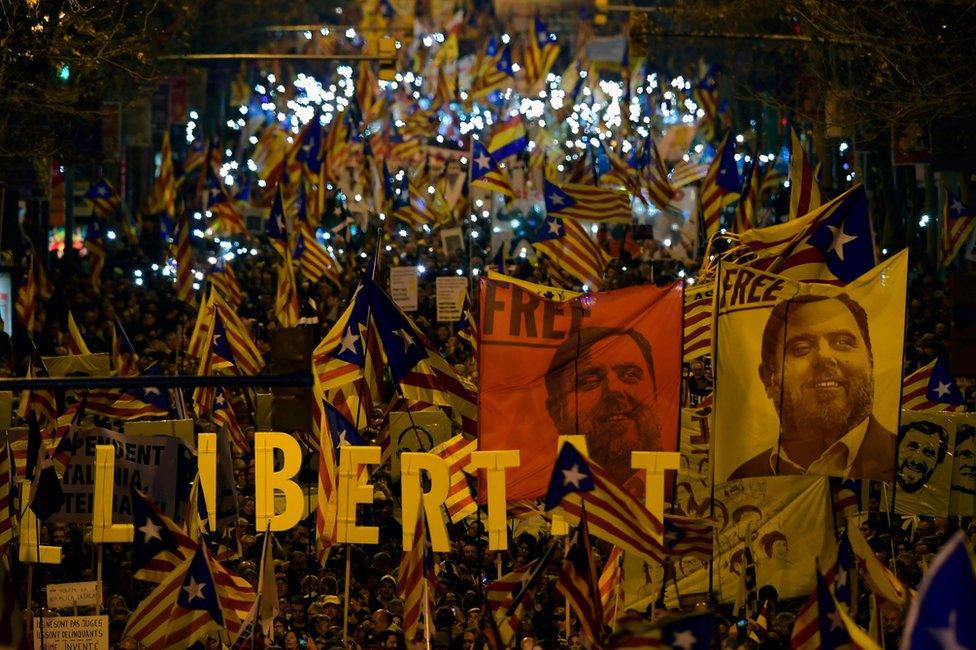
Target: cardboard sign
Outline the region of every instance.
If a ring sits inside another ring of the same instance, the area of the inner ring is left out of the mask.
[[[395,303],[405,312],[415,312],[418,307],[418,284],[417,269],[411,265],[404,267],[394,267],[390,269],[390,294]]]
[[[436,288],[437,322],[455,322],[461,319],[465,295],[467,291],[468,282],[466,278],[453,276],[436,277]]]
[[[42,647],[51,650],[109,650],[109,626],[108,615],[100,616],[43,617],[43,643],[41,639],[40,619],[34,619],[34,647],[38,648]]]
[[[46,591],[47,595],[47,606],[52,609],[91,606],[97,605],[99,583],[95,581],[55,584],[49,584]]]
[[[113,514],[115,523],[132,523],[132,512],[129,485],[145,491],[170,518],[178,519],[181,512],[180,505],[185,498],[178,484],[180,477],[192,476],[195,472],[195,453],[192,447],[175,437],[164,435],[151,436],[129,435],[101,428],[85,428],[74,431],[74,451],[65,471],[63,482],[64,502],[61,511],[52,516],[53,522],[86,523],[91,521],[94,501],[95,447],[99,444],[110,444],[116,447],[115,472],[115,487]]]

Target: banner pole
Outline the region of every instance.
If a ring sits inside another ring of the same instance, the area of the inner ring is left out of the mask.
[[[570,603],[568,597],[565,600],[565,612],[564,616],[565,636],[567,643],[570,637],[571,625],[571,620]],[[569,536],[568,534],[564,540],[564,558],[568,554],[569,546]]]
[[[348,625],[349,611],[351,560],[351,545],[346,544],[346,554],[345,571],[343,613],[343,640],[344,644],[348,644]]]
[[[103,576],[103,544],[98,544],[97,560],[96,567],[96,579],[98,583],[98,588],[96,591],[96,613],[100,614],[102,610],[103,590],[103,584],[102,580]]]

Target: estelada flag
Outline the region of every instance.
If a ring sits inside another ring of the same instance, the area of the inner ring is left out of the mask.
[[[681,378],[682,290],[679,282],[662,288],[645,286],[562,297],[546,286],[517,283],[495,274],[492,279],[482,278],[480,295],[479,396],[479,450],[520,450],[520,466],[506,471],[508,500],[539,498],[545,493],[556,457],[558,435],[586,435],[588,455],[624,484],[638,473],[631,469],[630,451],[675,451],[677,444],[678,409]]]
[[[758,476],[807,474],[891,481],[894,477],[896,442],[899,415],[907,271],[907,251],[902,251],[843,287],[798,281],[733,264],[721,264],[716,282],[714,343],[715,397],[713,448],[715,482]]]

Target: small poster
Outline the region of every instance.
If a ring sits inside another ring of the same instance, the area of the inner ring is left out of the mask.
[[[35,648],[44,648],[48,650],[109,650],[109,632],[108,615],[97,616],[46,617],[34,619],[33,635]],[[43,643],[41,637],[41,623],[43,623]]]
[[[437,322],[456,322],[460,320],[467,291],[468,283],[467,278],[454,276],[436,277],[436,288]]]
[[[418,282],[417,269],[411,265],[406,267],[391,267],[390,272],[390,294],[395,303],[405,312],[415,312],[418,307]]]
[[[46,588],[48,608],[54,609],[93,606],[97,605],[99,583],[94,581],[50,584]]]

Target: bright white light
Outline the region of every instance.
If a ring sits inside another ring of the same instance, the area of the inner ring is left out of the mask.
[[[923,214],[920,219],[919,222],[919,226],[923,228],[927,226],[930,221],[930,218],[928,214]]]
[[[117,236],[114,230],[108,230],[106,233],[107,238],[110,240],[115,240]]]
[[[672,240],[669,238],[667,238],[663,240],[663,245],[666,247],[670,247],[672,244]]]
[[[416,268],[417,270],[418,275],[422,275],[426,270],[424,266],[420,264],[418,264]]]
[[[457,269],[456,270],[456,275],[461,276],[463,275],[463,270],[459,268]]]
[[[136,278],[135,283],[138,286],[142,286],[143,284],[143,279],[141,278]]]

